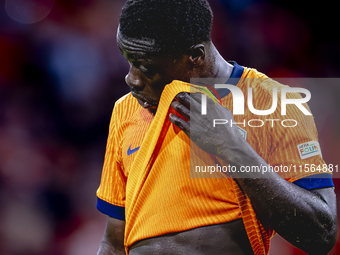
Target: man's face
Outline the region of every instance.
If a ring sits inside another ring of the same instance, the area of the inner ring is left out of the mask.
[[[151,40],[138,40],[124,37],[118,31],[117,38],[118,46],[125,58],[129,61],[130,67],[125,79],[131,90],[132,95],[136,98],[142,107],[148,109],[150,112],[155,113],[163,90],[165,86],[175,80],[181,80],[187,82],[189,82],[193,72],[192,67],[188,61],[189,55],[183,55],[176,58],[174,57],[161,55],[155,51],[155,43]]]

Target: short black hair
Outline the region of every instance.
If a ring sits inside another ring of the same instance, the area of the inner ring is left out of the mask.
[[[153,40],[161,52],[169,53],[183,53],[192,46],[198,43],[207,42],[211,41],[211,30],[213,14],[209,4],[206,0],[128,0],[124,6],[119,20],[120,28],[120,33],[124,36],[135,39],[146,39]]]

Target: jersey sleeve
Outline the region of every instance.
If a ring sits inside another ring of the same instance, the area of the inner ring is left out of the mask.
[[[118,219],[125,220],[125,198],[126,181],[127,179],[122,169],[121,148],[119,136],[118,127],[120,124],[119,117],[115,106],[111,119],[110,123],[109,134],[107,141],[106,151],[102,173],[100,185],[97,191],[97,209],[101,212],[110,216]]]
[[[313,189],[329,187],[334,187],[332,180],[332,171],[328,167],[322,157],[316,126],[312,115],[305,115],[296,105],[288,104],[286,115],[281,116],[281,101],[279,97],[278,110],[273,113],[269,119],[275,120],[277,124],[273,127],[269,125],[267,132],[270,134],[271,146],[267,162],[280,176],[293,183],[305,189]],[[300,93],[287,93],[287,98],[292,99],[302,99]],[[310,112],[310,110],[307,104],[302,105]]]

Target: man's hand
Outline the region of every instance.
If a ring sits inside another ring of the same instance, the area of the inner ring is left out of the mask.
[[[230,125],[230,122],[235,123],[231,112],[219,104],[214,102],[211,98],[207,97],[207,107],[208,111],[207,115],[201,115],[201,93],[190,94],[182,92],[177,95],[175,100],[172,102],[171,107],[188,120],[187,121],[173,113],[169,116],[170,121],[182,129],[195,144],[203,150],[211,154],[221,157],[224,155],[231,155],[231,148],[236,148],[236,146],[247,146],[247,145],[237,129],[236,124]],[[228,120],[229,123],[225,125],[218,125],[214,128],[214,119],[223,119]],[[221,158],[227,162],[231,159]]]

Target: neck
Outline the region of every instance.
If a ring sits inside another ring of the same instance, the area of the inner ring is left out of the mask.
[[[210,64],[210,69],[209,73],[207,77],[210,78],[215,78],[228,80],[233,70],[233,65],[229,64],[220,54],[212,42],[211,42],[209,46],[209,50],[208,52],[209,56],[207,56],[210,61],[209,60]]]

